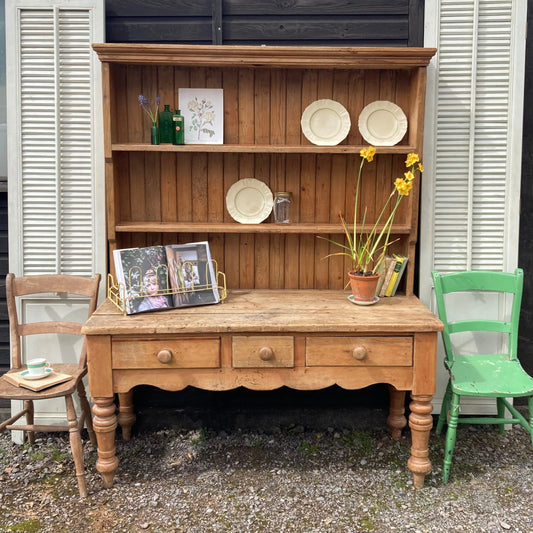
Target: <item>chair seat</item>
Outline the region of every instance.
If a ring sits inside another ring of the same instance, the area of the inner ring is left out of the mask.
[[[506,355],[492,354],[488,355],[475,355],[456,357],[450,371],[452,390],[456,393],[462,395],[496,397],[514,397],[531,395],[533,391],[533,378],[527,374],[517,360],[508,360]]]
[[[54,371],[74,376],[72,379],[40,391],[32,391],[23,387],[19,387],[10,383],[5,380],[0,378],[0,398],[15,400],[35,400],[59,397],[75,393],[78,381],[87,373],[86,368],[82,368],[77,364],[57,364],[53,364]],[[10,370],[9,373],[14,373],[21,372],[25,367],[18,369]]]

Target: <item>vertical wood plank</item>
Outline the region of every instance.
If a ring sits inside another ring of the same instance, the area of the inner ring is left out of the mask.
[[[177,216],[179,222],[189,222],[193,220],[192,211],[193,213],[192,190],[192,156],[188,153],[179,153],[176,158],[176,175],[177,179],[176,192]]]
[[[331,179],[330,218],[329,222],[336,223],[340,223],[339,217],[345,210],[346,184],[346,158],[343,156],[332,156]],[[328,288],[334,289],[342,287],[346,274],[343,267],[344,261],[338,257],[333,257],[328,259],[329,267],[329,279]],[[339,251],[337,246],[330,243],[328,253],[335,253]],[[343,235],[330,235],[329,238],[338,242],[343,239]]]
[[[309,154],[301,157],[300,202],[300,222],[314,222],[316,167],[316,156]],[[315,265],[314,242],[316,238],[312,235],[300,235],[299,278],[299,288],[313,288],[315,277]],[[310,104],[318,98],[318,72],[315,70],[307,70],[303,73],[302,80],[302,106],[304,110]],[[306,138],[302,138],[302,144],[307,145],[312,144]]]
[[[299,278],[300,270],[299,266],[300,250],[300,236],[293,234],[286,234],[284,241],[285,248],[284,261],[284,288],[299,288]],[[300,222],[300,179],[301,159],[299,155],[295,154],[288,154],[286,158],[286,187],[287,191],[292,192],[291,219],[295,222]]]
[[[253,145],[255,137],[255,125],[256,121],[254,100],[255,82],[254,69],[241,69],[239,72],[239,96],[238,100],[239,112],[239,142],[245,144],[249,143]],[[255,280],[255,234],[241,234],[240,239],[239,253],[240,259],[240,273],[239,286],[242,288],[253,288]],[[250,154],[242,154],[239,160],[239,178],[248,178],[253,176],[254,168],[254,156]],[[249,117],[253,117],[252,121]]]
[[[300,120],[303,111],[302,100],[302,70],[291,70],[287,71],[286,78],[285,107],[286,111],[285,118],[285,129],[286,135],[285,142],[289,145],[300,145],[302,136]]]
[[[255,121],[254,144],[267,144],[271,142],[271,115],[273,111],[274,104],[271,100],[271,72],[267,69],[259,69],[254,74],[254,113]],[[268,288],[270,279],[269,242],[269,236],[264,234],[257,234],[254,240],[254,267],[255,273],[254,288]],[[254,170],[252,177],[261,181],[272,189],[272,178],[270,170],[270,156],[266,154],[256,154],[254,160]]]
[[[164,222],[177,220],[177,210],[176,197],[177,193],[176,172],[176,158],[174,154],[162,153],[160,156],[160,186],[161,194],[160,198],[161,210],[161,220]],[[158,90],[161,100],[161,112],[164,108],[164,104],[168,104],[171,110],[174,111],[174,68],[170,66],[162,66],[158,68]]]
[[[232,233],[225,235],[224,264],[224,269],[226,276],[228,288],[238,288],[240,276],[240,263],[239,248],[240,238],[239,234]],[[238,160],[239,156],[236,154],[224,154],[224,197],[226,197],[227,192],[231,185],[237,181],[238,177]],[[225,208],[224,213],[224,220],[227,222],[235,222]]]
[[[332,160],[330,155],[319,155],[317,158],[317,173],[315,193],[315,222],[329,222],[330,218],[331,183],[332,167]],[[329,243],[321,239],[315,239],[315,261],[316,265],[315,270],[315,288],[327,288],[329,283],[329,261],[326,257],[329,252]]]

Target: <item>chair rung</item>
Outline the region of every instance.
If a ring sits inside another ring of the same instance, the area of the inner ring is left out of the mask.
[[[477,424],[513,424],[520,423],[519,419],[513,418],[508,418],[486,417],[459,417],[458,422],[464,424],[464,423]]]
[[[24,409],[15,415],[1,423],[0,426],[0,431],[2,431],[5,429],[10,429],[10,425],[29,412],[28,409]]]
[[[65,432],[69,431],[68,426],[43,425],[21,425],[15,424],[6,426],[6,429],[13,430],[29,431],[42,432]]]

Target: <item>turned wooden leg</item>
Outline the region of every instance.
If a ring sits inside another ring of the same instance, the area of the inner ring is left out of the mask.
[[[93,421],[93,427],[97,438],[98,454],[98,458],[96,462],[96,467],[102,476],[104,487],[108,488],[112,487],[113,483],[114,474],[118,467],[118,460],[115,453],[115,432],[117,425],[116,408],[113,397],[93,397],[94,404],[93,409],[94,416]]]
[[[390,406],[389,415],[387,419],[387,423],[391,430],[392,438],[396,440],[400,439],[403,428],[405,428],[407,424],[407,420],[405,416],[405,391],[399,391],[389,384]]]
[[[83,452],[81,437],[78,425],[77,417],[72,397],[73,396],[69,395],[65,397],[67,415],[69,430],[70,443],[74,462],[79,491],[81,497],[87,497],[87,493],[85,473],[84,467]]]
[[[32,400],[24,400],[23,406],[26,411],[26,415],[25,416],[27,425],[34,425],[34,404]],[[28,431],[26,432],[28,443],[32,445],[35,443],[35,431]]]
[[[80,401],[81,408],[85,416],[85,423],[89,436],[90,441],[93,446],[97,446],[95,433],[93,428],[91,411],[89,403],[87,399],[85,388],[83,382],[80,380],[78,383],[77,390]]]
[[[136,417],[134,413],[133,400],[133,389],[126,393],[118,393],[119,403],[119,407],[118,422],[121,427],[123,439],[127,441],[131,438],[132,427],[136,420]]]
[[[422,488],[424,484],[425,475],[431,471],[431,463],[429,459],[429,451],[428,447],[430,431],[433,424],[433,420],[431,414],[433,408],[431,403],[432,395],[411,395],[412,400],[410,407],[409,425],[411,429],[412,438],[411,455],[408,461],[408,467],[413,473],[413,480],[415,488]]]

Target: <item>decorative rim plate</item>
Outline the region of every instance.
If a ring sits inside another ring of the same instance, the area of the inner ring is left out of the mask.
[[[48,367],[43,374],[35,375],[31,375],[29,374],[29,370],[22,371],[20,374],[21,377],[27,380],[38,380],[48,376],[53,372],[52,368]]]
[[[358,127],[364,139],[369,143],[380,146],[392,146],[401,141],[407,130],[408,123],[407,118],[401,108],[395,104],[389,101],[376,101],[367,105],[362,111],[358,120]]]
[[[373,300],[368,302],[355,300],[353,295],[350,295],[347,297],[349,301],[357,305],[366,306],[372,305],[378,302],[380,298],[378,296],[374,296]]]
[[[339,103],[335,101],[327,99],[320,99],[307,106],[302,115],[301,120],[301,124],[302,130],[306,138],[315,145],[328,146],[333,146],[338,144],[344,140],[348,134],[351,126],[351,121],[348,111]]]
[[[240,180],[232,185],[228,191],[226,197],[226,205],[229,213],[235,221],[245,224],[255,224],[264,221],[271,213],[273,206],[273,194],[266,184],[254,178],[246,178]]]

